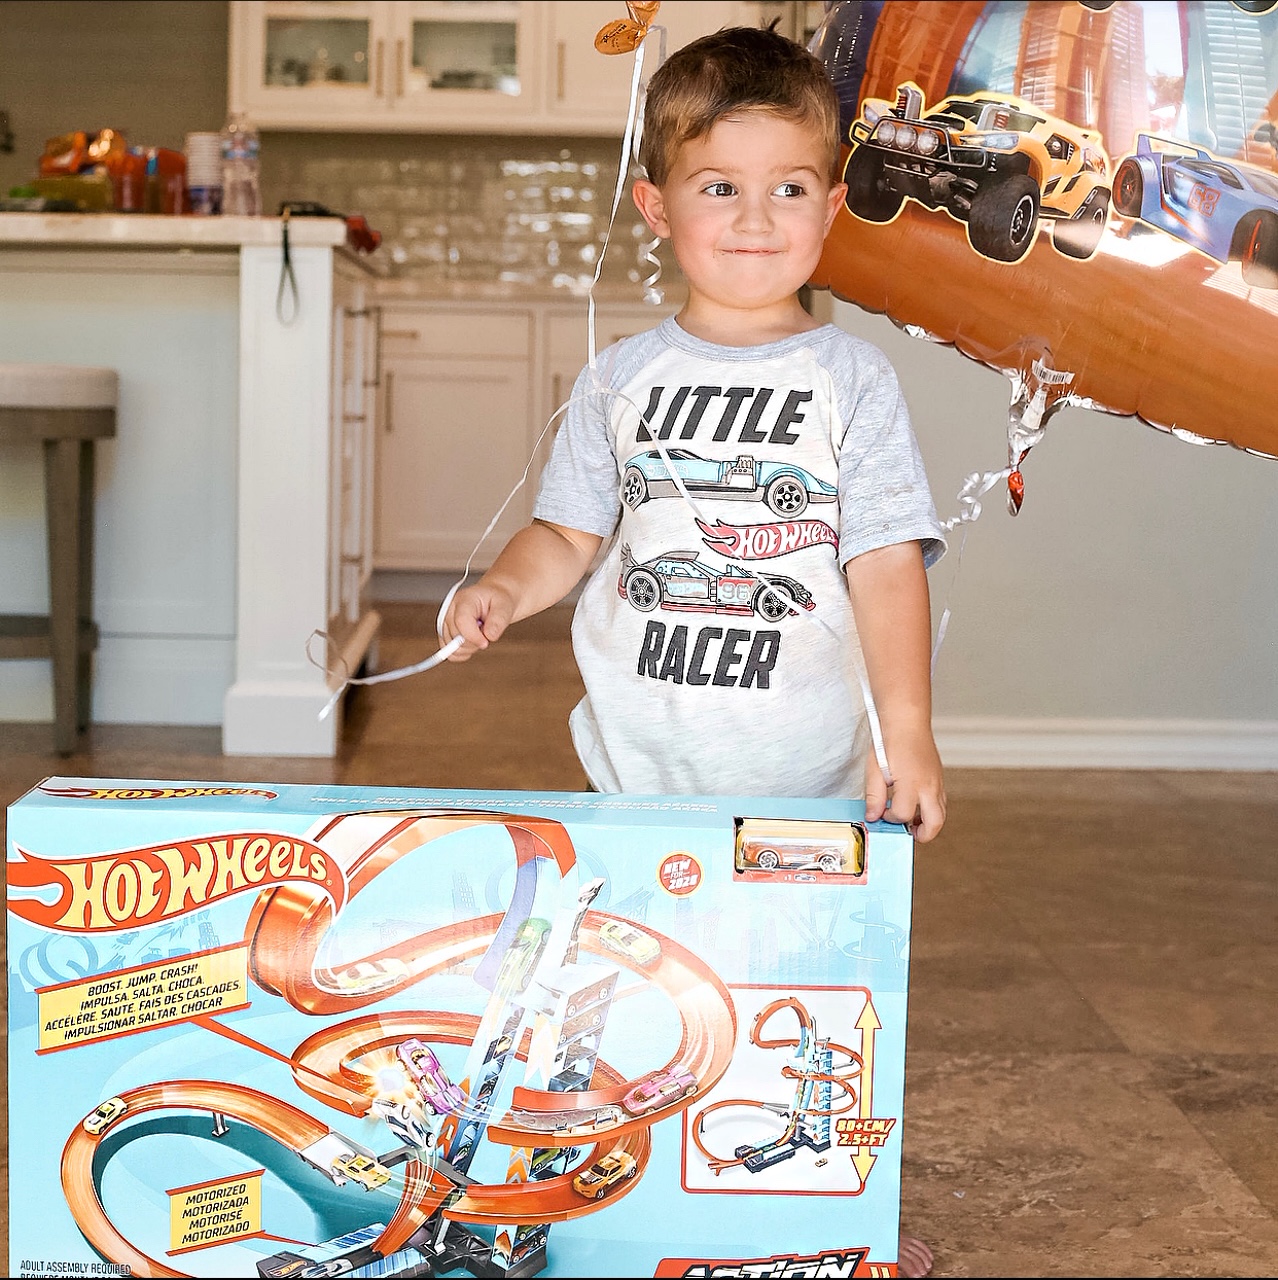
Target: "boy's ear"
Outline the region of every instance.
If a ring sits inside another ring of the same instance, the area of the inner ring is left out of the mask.
[[[828,235],[839,208],[843,203],[848,189],[846,183],[836,183],[830,190],[827,196],[827,206],[825,214],[824,234]]]
[[[665,216],[664,200],[661,189],[649,180],[640,178],[635,180],[632,189],[632,201],[655,236],[668,239],[670,232],[669,224]]]

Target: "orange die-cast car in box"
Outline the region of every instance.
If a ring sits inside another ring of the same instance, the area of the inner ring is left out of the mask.
[[[737,825],[735,856],[737,874],[791,872],[810,878],[814,875],[861,875],[865,868],[865,837],[862,827],[849,823],[743,819]]]

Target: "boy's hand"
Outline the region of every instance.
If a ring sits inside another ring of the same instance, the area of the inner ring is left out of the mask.
[[[456,593],[445,614],[440,633],[445,643],[460,635],[465,642],[449,660],[463,661],[497,641],[512,622],[520,621],[562,600],[582,577],[602,543],[603,537],[536,519],[514,535],[479,582]]]
[[[931,733],[920,734],[917,741],[895,740],[889,752],[889,763],[894,773],[893,784],[888,784],[875,756],[871,754],[866,767],[866,821],[884,820],[904,824],[918,842],[926,843],[939,834],[946,817],[946,803],[941,762]]]
[[[448,660],[456,662],[466,661],[475,653],[498,640],[512,620],[515,612],[515,602],[509,593],[501,587],[481,581],[476,585],[460,589],[450,604],[443,621],[442,636],[445,643],[457,636],[463,637],[464,643]]]

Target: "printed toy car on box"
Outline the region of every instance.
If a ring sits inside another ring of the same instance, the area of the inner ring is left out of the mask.
[[[853,802],[326,788],[56,778],[10,807],[7,827],[10,1131],[10,1275],[110,1274],[220,1276],[883,1276],[896,1274],[912,843],[901,827],[867,823]],[[814,854],[816,870],[737,864],[744,840]],[[820,864],[837,847],[838,870]]]

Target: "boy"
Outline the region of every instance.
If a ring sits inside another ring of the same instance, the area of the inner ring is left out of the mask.
[[[569,719],[576,748],[595,790],[659,793],[866,796],[867,818],[906,823],[921,842],[937,836],[946,815],[942,771],[931,729],[929,600],[925,568],[945,547],[896,377],[882,352],[831,325],[819,326],[798,302],[846,189],[838,180],[838,107],[822,64],[802,47],[770,31],[735,28],[702,38],[675,53],[651,78],[634,202],[655,235],[669,238],[689,289],[678,316],[607,350],[582,374],[543,476],[532,524],[515,535],[479,583],[458,592],[444,618],[442,637],[463,636],[458,661],[498,640],[507,626],[565,598],[615,531],[610,549],[583,591],[573,619],[573,644],[587,693]],[[861,650],[893,777],[886,780],[872,751],[857,660]]]

